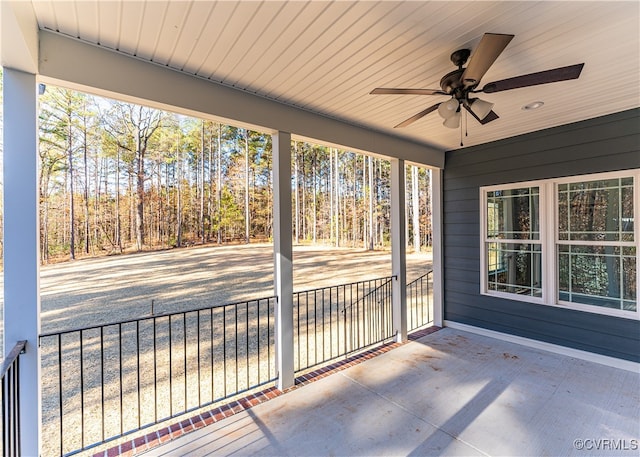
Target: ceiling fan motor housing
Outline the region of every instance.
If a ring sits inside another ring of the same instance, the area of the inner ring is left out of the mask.
[[[450,58],[453,64],[460,69],[465,64],[471,53],[470,49],[462,49],[455,51],[451,54]]]
[[[461,49],[452,53],[450,58],[454,65],[455,65],[459,68],[447,74],[441,79],[440,84],[443,91],[461,101],[465,100],[471,90],[477,86],[478,81],[471,81],[463,80],[463,75],[465,71],[463,67],[472,52],[468,49]]]

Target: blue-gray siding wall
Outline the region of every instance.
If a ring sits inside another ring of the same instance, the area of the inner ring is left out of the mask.
[[[640,168],[640,109],[627,111],[487,144],[447,152],[443,180],[444,203],[443,227],[444,249],[444,319],[605,355],[640,362],[640,321],[480,295],[480,236],[479,187],[491,185],[636,168]]]

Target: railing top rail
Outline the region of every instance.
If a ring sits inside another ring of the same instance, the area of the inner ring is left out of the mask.
[[[409,282],[407,285],[408,286],[418,281],[419,281],[430,274],[433,273],[433,269],[429,270],[428,271],[417,278]]]
[[[115,321],[87,327],[76,328],[59,331],[50,332],[39,335],[40,339],[47,337],[97,329],[100,328],[133,323],[147,320],[155,318],[164,318],[184,314],[210,310],[218,308],[238,306],[247,303],[278,299],[276,296],[270,296],[268,297],[264,297],[230,303],[211,306],[207,307],[197,308],[169,313],[163,313],[151,314],[136,318],[120,321]]]
[[[386,286],[394,279],[396,279],[396,276],[387,278],[384,282],[382,282],[376,287],[370,290],[365,294],[354,302],[350,304],[343,307],[343,312],[346,312],[346,310],[352,308],[362,302],[369,297],[374,295],[381,289]]]
[[[358,281],[336,285],[320,287],[316,288],[303,290],[299,291],[293,291],[294,295],[297,294],[301,294],[313,292],[325,289],[330,289],[350,286],[358,284],[367,283],[377,281],[384,281],[388,282],[394,279],[397,279],[397,275],[393,275],[385,277],[378,278]]]
[[[25,352],[26,345],[27,341],[26,340],[22,340],[17,342],[11,351],[6,358],[4,358],[0,371],[1,374],[0,379],[4,377],[6,373],[14,362],[19,356],[21,354]]]

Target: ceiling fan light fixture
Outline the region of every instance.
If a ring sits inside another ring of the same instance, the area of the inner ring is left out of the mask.
[[[461,117],[461,113],[462,112],[458,111],[448,118],[444,120],[443,125],[446,127],[454,129],[460,127]]]
[[[481,120],[482,120],[491,112],[494,105],[493,103],[488,102],[478,98],[476,99],[469,99],[469,106],[472,112]]]
[[[438,112],[440,116],[444,119],[448,119],[455,115],[458,110],[459,106],[459,101],[453,97],[447,101],[440,104],[438,108]]]

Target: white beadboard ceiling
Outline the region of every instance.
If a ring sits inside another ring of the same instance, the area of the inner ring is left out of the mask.
[[[469,116],[465,146],[474,145],[640,106],[640,2],[590,1],[493,2],[427,1],[146,1],[36,0],[32,2],[39,27],[50,30],[297,107],[445,149],[456,149],[460,143],[460,130],[446,129],[436,111],[402,130],[393,126],[436,102],[445,101],[447,96],[368,95],[374,87],[439,88],[440,77],[455,69],[448,56],[460,47],[473,50],[485,32],[512,34],[516,35],[482,80],[480,87],[491,81],[584,62],[584,69],[579,79],[479,96],[492,102],[500,119],[482,126]],[[522,105],[541,100],[545,106],[535,111],[522,111]]]

